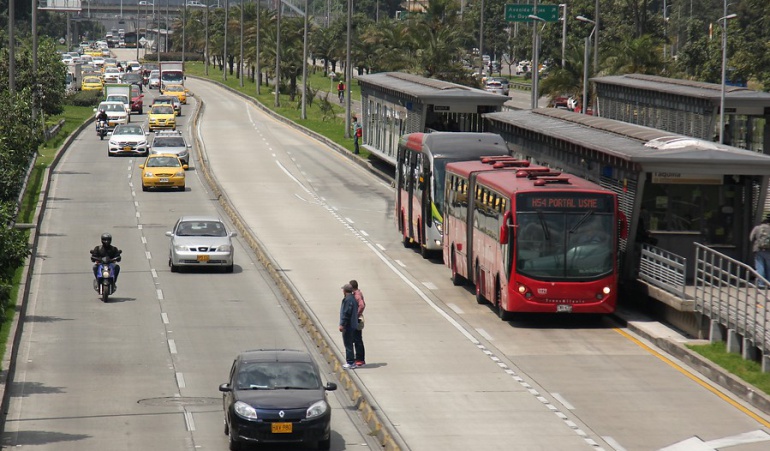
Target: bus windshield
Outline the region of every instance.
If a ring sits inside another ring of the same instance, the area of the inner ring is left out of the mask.
[[[614,216],[611,210],[607,211],[611,204],[608,200],[594,199],[600,202],[590,203],[598,208],[590,209],[559,206],[555,208],[542,204],[543,208],[526,211],[520,211],[521,203],[517,204],[516,260],[517,273],[539,280],[557,281],[590,280],[606,276],[614,270],[613,254],[614,246]],[[547,198],[561,202],[568,200],[567,204],[576,206],[589,197],[567,195]],[[517,202],[522,202],[521,195]],[[553,201],[552,206],[558,203]]]

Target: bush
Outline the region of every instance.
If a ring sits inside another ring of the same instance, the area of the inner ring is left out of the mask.
[[[183,56],[182,52],[161,52],[160,55],[160,61],[183,61],[182,55]],[[184,52],[184,61],[203,61],[204,59],[202,54],[195,53],[191,52]],[[147,62],[156,63],[158,60],[158,53],[147,53],[142,60]]]
[[[66,101],[69,105],[86,107],[91,106],[96,107],[102,99],[102,92],[93,90],[91,91],[79,91],[66,97]]]

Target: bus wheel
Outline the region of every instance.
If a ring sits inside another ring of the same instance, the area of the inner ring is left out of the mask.
[[[506,311],[503,307],[502,302],[501,290],[498,282],[496,285],[496,289],[497,313],[499,317],[502,321],[511,321],[511,312]]]
[[[412,246],[411,239],[407,236],[404,233],[402,242],[404,248],[411,248]]]
[[[425,259],[428,259],[431,255],[431,251],[427,249],[427,247],[426,246],[421,244],[420,247],[420,252],[421,256]]]
[[[478,304],[485,304],[486,300],[483,295],[481,291],[480,269],[478,265],[476,266],[475,275],[476,296],[476,300]]]
[[[459,286],[463,285],[465,281],[463,277],[459,275],[457,271],[456,260],[456,255],[453,249],[451,259],[451,280],[454,286]]]

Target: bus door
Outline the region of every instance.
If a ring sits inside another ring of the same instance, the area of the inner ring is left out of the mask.
[[[424,178],[422,166],[424,155],[420,152],[410,152],[409,168],[412,179],[409,194],[409,213],[410,235],[415,241],[418,241],[418,230],[417,223],[421,216],[422,206],[422,201]]]
[[[478,173],[473,172],[469,175],[467,191],[467,203],[466,226],[465,248],[468,280],[474,281],[474,283],[478,283],[475,279],[475,271],[473,245],[474,228],[478,223],[475,215],[476,195],[476,188],[477,190],[476,180]]]
[[[398,230],[403,233],[404,231],[404,222],[402,214],[403,210],[403,196],[406,189],[407,177],[406,178],[407,170],[407,163],[406,165],[408,151],[404,146],[399,145],[398,149],[396,166],[395,170],[396,184],[396,200],[395,214]]]

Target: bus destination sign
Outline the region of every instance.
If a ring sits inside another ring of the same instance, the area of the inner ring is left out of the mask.
[[[517,210],[521,211],[544,210],[592,210],[600,212],[612,211],[611,200],[610,196],[583,195],[567,194],[557,195],[535,194],[519,195]]]

